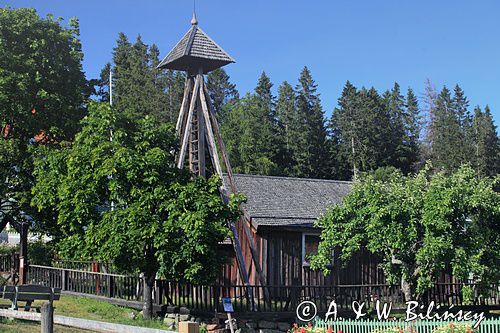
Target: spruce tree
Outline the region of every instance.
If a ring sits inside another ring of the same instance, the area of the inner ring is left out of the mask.
[[[474,156],[474,166],[480,176],[497,176],[500,171],[500,141],[498,137],[489,106],[486,106],[483,113],[478,105],[474,110],[473,127],[475,149]]]
[[[463,162],[461,153],[462,149],[461,132],[460,121],[455,112],[453,100],[450,92],[445,86],[437,98],[436,103],[435,112],[432,119],[431,126],[432,157],[433,165],[439,169],[445,170],[450,172],[456,170]]]
[[[226,104],[231,102],[235,102],[239,97],[239,95],[235,84],[230,83],[230,77],[222,67],[211,72],[207,76],[207,86],[211,100],[219,122],[223,123],[226,115],[227,109]]]
[[[297,93],[297,104],[298,120],[304,124],[304,128],[302,132],[296,134],[296,138],[293,143],[292,148],[294,152],[295,165],[294,166],[294,175],[299,177],[326,178],[328,177],[329,166],[328,161],[328,153],[326,145],[326,131],[324,113],[322,108],[319,94],[317,92],[317,86],[308,68],[304,67],[299,78],[299,83],[296,89]]]
[[[139,36],[133,45],[124,34],[120,33],[118,41],[113,53],[113,88],[113,96],[114,104],[121,109],[139,116],[149,114],[154,115],[158,121],[175,123],[181,106],[185,83],[185,73],[168,70],[158,69],[160,51],[156,45],[147,46]]]
[[[282,174],[277,164],[278,156],[278,152],[281,146],[278,133],[274,107],[274,97],[271,92],[272,84],[270,80],[264,72],[259,79],[257,86],[253,94],[248,94],[236,103],[232,104],[230,110],[226,116],[221,129],[223,137],[234,172],[251,174],[270,175],[277,175]]]
[[[248,174],[271,175],[275,175],[279,173],[275,160],[275,152],[272,143],[274,135],[272,125],[269,120],[268,110],[263,107],[259,96],[255,94],[248,94],[242,99],[231,109],[221,127],[223,137],[232,167],[234,172]]]
[[[296,138],[297,133],[301,132],[303,125],[299,122],[296,105],[296,95],[292,86],[287,82],[285,80],[279,88],[278,97],[276,107],[277,128],[278,132],[279,140],[281,144],[280,150],[278,151],[277,162],[283,174],[289,176],[293,175],[293,157],[296,152],[291,147],[296,147],[293,142]]]
[[[168,80],[167,73],[163,70],[156,68],[160,62],[160,52],[158,47],[154,44],[149,48],[149,61],[150,59],[149,67],[151,72],[152,88],[152,95],[150,99],[152,113],[156,116],[159,121],[164,122],[173,122],[171,115],[172,110],[170,110],[167,92],[168,90]]]
[[[407,158],[407,150],[408,148],[405,139],[405,112],[404,107],[405,103],[404,98],[401,93],[399,84],[395,82],[393,87],[389,94],[389,99],[387,104],[388,108],[388,116],[390,120],[390,127],[388,139],[386,143],[389,147],[387,153],[388,155],[386,164],[391,165],[403,171],[404,173],[408,173],[410,169],[410,164]]]
[[[412,89],[408,88],[406,99],[406,109],[404,122],[405,128],[405,140],[407,149],[406,154],[409,170],[415,172],[420,169],[419,160],[421,144],[420,143],[421,121],[420,111],[419,109],[418,100]]]
[[[462,163],[472,162],[472,156],[474,156],[473,142],[472,115],[468,109],[469,103],[461,87],[457,84],[455,87],[452,105],[453,105],[453,110],[459,122],[460,130],[457,135],[458,135],[457,140],[461,142],[460,148],[457,152]]]
[[[344,180],[348,180],[357,175],[359,168],[358,152],[356,143],[359,139],[360,129],[357,125],[358,97],[357,89],[348,80],[344,86],[341,96],[338,100],[338,107],[334,109],[329,125],[331,140],[330,153],[332,154],[330,159],[335,161],[335,164],[338,166],[336,175],[338,179]]]
[[[374,88],[367,89],[362,87],[359,91],[348,81],[338,102],[338,107],[334,110],[330,124],[333,148],[337,153],[337,162],[338,178],[343,179],[356,178],[360,171],[368,171],[391,165],[394,150],[393,131],[390,114],[391,92],[387,92],[381,97]]]
[[[111,69],[111,63],[107,63],[103,68],[100,73],[99,79],[91,80],[91,84],[94,86],[94,94],[97,98],[98,101],[103,102],[109,102],[110,96],[109,82]]]

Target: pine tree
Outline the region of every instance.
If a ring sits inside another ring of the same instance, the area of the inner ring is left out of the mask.
[[[110,76],[111,68],[111,63],[107,63],[103,68],[100,73],[99,79],[91,80],[91,83],[94,87],[94,94],[100,102],[109,102],[110,98],[109,80]]]
[[[156,95],[154,89],[154,76],[150,64],[150,58],[147,45],[143,43],[139,35],[134,44],[130,45],[126,39],[124,41],[121,33],[117,46],[114,51],[115,71],[116,80],[114,83],[116,99],[113,95],[116,106],[123,111],[140,116],[153,113],[154,107],[154,96]]]
[[[358,91],[348,80],[344,87],[341,95],[338,101],[338,107],[333,111],[329,126],[332,145],[331,143],[330,147],[331,159],[334,160],[336,165],[338,166],[336,175],[338,179],[347,180],[357,175],[359,169],[358,152],[356,148],[356,142],[358,142],[358,135],[361,133],[357,131],[356,123]]]
[[[419,160],[421,143],[420,145],[421,119],[419,107],[417,98],[412,89],[408,88],[406,99],[406,109],[404,122],[405,128],[405,137],[404,137],[407,147],[406,156],[409,168],[409,171],[417,172],[420,168],[418,164]]]
[[[186,75],[184,72],[178,71],[167,70],[166,73],[167,89],[166,93],[168,102],[168,118],[169,122],[176,124],[183,98],[186,81]]]
[[[270,114],[273,112],[274,106],[274,97],[271,90],[273,86],[270,79],[265,72],[262,72],[257,85],[255,89],[255,92],[262,106],[268,109]]]
[[[226,104],[231,102],[235,102],[239,97],[239,95],[235,84],[230,83],[230,77],[222,67],[211,72],[207,76],[207,86],[212,103],[218,119],[219,123],[223,123],[226,115],[227,109]]]
[[[139,36],[133,45],[124,34],[120,33],[118,41],[113,53],[113,79],[113,97],[115,106],[124,111],[130,112],[138,116],[143,116],[149,114],[154,115],[158,121],[175,123],[181,106],[185,83],[185,73],[168,70],[158,69],[160,51],[156,45],[147,46]]]
[[[423,98],[423,105],[422,109],[423,117],[423,122],[425,125],[423,128],[424,133],[423,135],[424,139],[421,147],[419,160],[420,160],[422,164],[427,161],[432,159],[432,141],[434,136],[433,129],[432,125],[434,121],[436,110],[437,99],[438,95],[434,86],[428,78],[426,82],[425,92]]]
[[[281,146],[278,133],[274,107],[274,97],[271,92],[272,84],[270,80],[264,72],[260,77],[254,94],[248,94],[236,103],[232,104],[230,110],[227,114],[221,128],[223,137],[234,172],[265,175],[277,175],[281,173],[277,163],[278,157],[278,152]]]
[[[255,94],[248,94],[242,99],[231,109],[221,127],[222,134],[233,170],[235,172],[250,174],[269,175],[275,175],[279,173],[275,160],[275,154],[273,146],[271,143],[274,135],[272,125],[269,120],[268,110],[263,107],[259,96]]]
[[[156,116],[159,121],[164,122],[172,122],[171,111],[168,102],[168,97],[167,93],[168,89],[168,82],[167,73],[163,70],[156,68],[160,62],[160,50],[154,43],[149,49],[149,58],[150,62],[149,67],[151,71],[152,89],[152,95],[150,99],[152,113]]]
[[[431,121],[432,148],[432,157],[433,165],[439,169],[445,170],[450,172],[456,170],[462,163],[461,144],[461,129],[459,119],[454,111],[454,107],[450,92],[445,86],[436,100],[435,112]]]
[[[285,80],[279,88],[278,97],[276,107],[276,116],[278,125],[277,127],[279,139],[282,145],[277,157],[277,162],[283,174],[289,176],[293,175],[293,157],[295,153],[292,149],[295,138],[295,134],[301,132],[302,126],[298,119],[296,104],[296,95],[292,86],[287,82]]]
[[[473,126],[474,140],[475,142],[474,165],[479,175],[495,177],[500,171],[500,141],[498,137],[489,106],[486,106],[484,112],[482,112],[478,105],[474,111]]]
[[[393,87],[389,94],[389,98],[387,103],[388,109],[388,116],[390,120],[390,131],[387,144],[389,148],[388,151],[387,162],[386,164],[391,165],[401,170],[405,173],[408,173],[410,169],[409,161],[407,159],[407,146],[405,140],[405,112],[404,107],[405,103],[404,98],[401,94],[399,83],[395,82]]]
[[[381,97],[374,88],[358,90],[348,81],[338,102],[338,107],[334,110],[330,124],[332,138],[331,140],[337,153],[337,159],[338,178],[345,179],[357,178],[359,171],[368,171],[390,165],[393,159],[394,145],[392,137],[393,133],[389,109],[391,101],[391,92],[387,92]]]
[[[458,147],[457,154],[460,159],[462,163],[472,162],[472,156],[474,156],[473,141],[472,117],[468,109],[469,103],[461,87],[457,84],[454,90],[454,94],[452,104],[453,110],[460,126],[460,130],[457,134],[457,141],[461,142],[461,144],[456,146]]]
[[[317,85],[313,79],[308,68],[304,67],[299,78],[299,83],[296,89],[297,93],[297,109],[299,121],[303,121],[305,126],[302,133],[296,133],[296,138],[293,147],[295,162],[294,170],[295,176],[317,178],[327,178],[330,168],[328,164],[328,154],[326,146],[326,132],[324,114],[321,104],[320,97],[317,91]]]

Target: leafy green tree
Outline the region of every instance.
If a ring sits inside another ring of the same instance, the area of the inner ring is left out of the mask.
[[[225,118],[228,111],[227,104],[236,102],[239,98],[239,94],[236,88],[236,85],[230,82],[230,77],[222,67],[211,72],[207,76],[207,88],[209,92],[210,97],[219,122],[223,123]]]
[[[474,165],[478,173],[483,176],[497,176],[500,172],[500,141],[498,137],[489,106],[486,106],[484,112],[478,107],[474,109],[473,128],[475,151],[473,155],[474,157]]]
[[[346,262],[357,252],[363,248],[374,254],[381,256],[384,271],[391,284],[400,281],[406,300],[417,298],[432,285],[439,273],[450,268],[455,277],[466,280],[471,273],[476,281],[486,284],[499,281],[500,275],[500,195],[495,189],[500,179],[478,178],[472,167],[464,166],[449,176],[442,172],[433,175],[429,172],[431,168],[427,167],[414,176],[405,176],[396,171],[382,180],[373,175],[367,175],[359,182],[355,183],[352,190],[340,205],[334,206],[317,222],[317,226],[322,228],[321,240],[317,256],[313,258],[312,264],[314,268],[320,268],[326,271],[331,261],[332,250],[340,247],[339,261]]]
[[[79,127],[79,121],[85,114],[85,101],[90,93],[90,88],[83,73],[81,63],[83,56],[79,39],[79,27],[77,19],[70,19],[67,28],[61,25],[61,19],[55,19],[50,15],[42,19],[34,9],[22,9],[0,8],[0,193],[0,222],[3,227],[7,222],[26,221],[32,213],[29,205],[33,181],[32,172],[32,149],[38,144],[50,144],[72,139]]]
[[[123,112],[112,111],[106,103],[92,103],[89,108],[90,114],[83,122],[83,129],[76,137],[72,146],[64,149],[46,152],[36,161],[35,174],[37,182],[33,190],[34,196],[32,204],[40,210],[56,211],[56,222],[61,234],[57,240],[59,252],[65,257],[95,259],[113,262],[123,270],[144,273],[144,318],[152,317],[152,287],[156,277],[196,283],[213,283],[225,258],[217,251],[218,243],[229,237],[227,223],[237,218],[239,197],[232,197],[229,205],[224,204],[219,193],[220,181],[216,178],[191,180],[189,172],[175,168],[175,152],[178,145],[173,126],[169,124],[159,124],[149,116],[132,117]],[[108,137],[112,128],[113,140]]]
[[[49,16],[45,19],[39,17],[34,9],[20,9],[0,8],[0,123],[4,135],[8,132],[9,137],[15,136],[24,140],[28,140],[41,133],[52,140],[69,139],[78,129],[78,122],[84,115],[84,106],[85,92],[90,93],[81,65],[83,56],[79,39],[79,25],[77,19],[70,19],[68,28],[61,26],[60,20],[56,20]]]

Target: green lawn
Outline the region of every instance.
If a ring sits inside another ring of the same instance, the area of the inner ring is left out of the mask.
[[[129,325],[146,327],[162,329],[166,329],[166,327],[161,319],[159,319],[148,321],[142,319],[139,314],[139,311],[118,306],[90,298],[62,295],[60,300],[54,302],[55,310],[55,315],[60,315],[94,320]],[[34,306],[41,306],[42,302],[34,302]],[[131,320],[130,313],[134,313],[136,318]],[[1,326],[0,327],[1,332],[8,331]],[[6,304],[5,300],[1,300],[1,303]],[[3,321],[0,325],[5,323],[7,321]],[[17,332],[15,329],[11,332]],[[82,331],[74,331],[77,332],[84,332]],[[32,332],[28,330],[27,332]]]
[[[5,333],[40,333],[40,323],[26,321],[16,320],[0,319],[0,332]],[[89,331],[78,329],[65,327],[63,326],[55,325],[54,330],[55,333],[87,333],[91,331]]]

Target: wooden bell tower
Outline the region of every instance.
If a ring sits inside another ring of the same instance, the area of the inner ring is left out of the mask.
[[[187,73],[184,95],[176,125],[176,129],[181,141],[181,146],[177,161],[177,166],[182,169],[186,163],[193,174],[200,176],[206,176],[208,169],[217,175],[224,181],[224,177],[220,157],[222,158],[227,176],[225,184],[221,188],[221,195],[225,202],[228,203],[229,193],[226,184],[230,186],[230,192],[237,193],[233,180],[231,168],[215,115],[204,79],[204,75],[218,68],[234,62],[233,58],[228,55],[221,47],[199,28],[195,13],[191,21],[191,28],[170,52],[160,63],[157,67],[167,69],[183,71]],[[249,286],[249,275],[245,263],[235,223],[229,224],[234,237],[232,238],[239,270],[244,283]],[[252,288],[248,287],[248,298],[253,303],[253,293]],[[207,162],[211,164],[211,169],[207,168]]]
[[[200,29],[195,15],[193,14],[192,27],[182,38],[166,57],[162,60],[158,67],[167,69],[185,71],[187,75],[183,99],[176,126],[176,130],[181,140],[181,147],[177,162],[177,167],[182,168],[186,163],[194,174],[201,176],[206,176],[207,170],[207,153],[214,172],[222,179],[223,175],[219,157],[219,150],[222,154],[225,166],[229,176],[231,172],[230,165],[225,152],[215,115],[211,107],[210,99],[203,75],[235,61],[206,34]],[[230,181],[232,187],[232,179]]]

